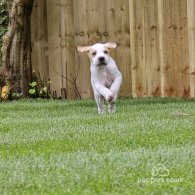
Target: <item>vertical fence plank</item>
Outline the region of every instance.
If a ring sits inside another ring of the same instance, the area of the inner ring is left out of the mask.
[[[61,65],[61,69],[62,87],[61,91],[62,93],[62,97],[65,98],[75,98],[75,89],[74,80],[76,76],[75,75],[75,53],[74,32],[74,24],[73,5],[73,1],[71,0],[60,0],[60,8],[59,12],[60,16],[59,15],[60,25],[60,30],[59,28],[60,34],[60,54],[61,60],[60,58]]]
[[[190,89],[190,97],[194,98],[195,96],[195,1],[193,0],[187,0],[187,4],[188,22],[188,34],[189,52],[190,70]]]
[[[169,56],[173,54],[174,41],[173,40],[174,36],[173,32],[175,31],[170,31],[170,27],[174,27],[174,25],[172,23],[171,15],[169,14],[172,14],[173,10],[171,11],[166,11],[165,13],[165,10],[169,8],[169,10],[173,9],[170,1],[162,1],[162,5],[161,5],[163,8],[164,6],[162,15],[163,19],[163,28],[162,26],[163,32],[163,52],[164,63],[166,64],[163,64],[163,76],[165,76],[164,80],[163,78],[164,84],[164,95],[167,96],[173,96],[174,92],[174,79],[172,63],[173,64],[172,60],[174,58],[171,56]],[[172,49],[172,53],[171,51]]]
[[[61,51],[60,44],[61,40],[60,35],[60,12],[59,14],[60,8],[59,10],[60,4],[60,0],[50,0],[48,1],[47,2],[47,7],[48,11],[47,15],[48,19],[47,21],[48,25],[48,40],[49,60],[49,67],[51,83],[51,90],[54,95],[54,96],[61,97],[62,80],[63,80],[61,76],[58,74],[61,74]]]
[[[88,7],[86,8],[87,13],[87,17],[88,33],[88,40],[89,44],[93,44],[98,42],[102,42],[103,28],[105,25],[106,21],[104,20],[103,7],[105,7],[101,4],[104,3],[100,0],[101,1],[94,0],[90,0],[92,1],[88,1]]]
[[[163,32],[162,33],[163,37],[161,41],[163,42],[163,63],[162,68],[164,78],[163,79],[164,92],[164,96],[174,96],[185,97],[189,96],[189,80],[188,76],[184,73],[189,67],[188,57],[187,28],[186,1],[177,0],[173,1],[165,0],[167,1],[161,1],[163,9],[162,14],[163,21],[162,28]]]
[[[144,6],[144,29],[145,49],[145,72],[147,79],[146,78],[147,90],[147,96],[152,97],[156,96],[160,96],[160,87],[161,89],[160,80],[160,68],[159,47],[159,38],[158,33],[159,35],[158,16],[158,8],[157,1],[155,0],[146,0]]]
[[[132,87],[131,80],[131,68],[130,49],[130,31],[129,14],[128,10],[129,6],[129,2],[125,0],[120,0],[122,1],[116,1],[115,4],[115,41],[119,42],[119,46],[117,50],[116,51],[116,59],[115,59],[122,73],[123,77],[123,81],[121,90],[120,95],[125,96],[131,96],[132,94],[132,90],[131,85]]]
[[[46,84],[45,82],[47,82],[49,78],[48,58],[48,42],[47,37],[48,39],[47,30],[47,13],[46,0],[40,1],[36,0],[34,3],[34,8],[33,8],[31,24],[32,28],[32,51],[33,49],[32,56],[32,61],[33,69],[37,72],[39,72],[44,82],[44,84]]]
[[[66,98],[67,90],[67,82],[68,84],[67,77],[67,61],[66,50],[65,43],[66,45],[65,36],[65,28],[66,30],[65,18],[66,18],[68,14],[66,16],[65,11],[65,1],[63,0],[59,0],[59,35],[60,45],[59,43],[60,57],[59,62],[61,71],[57,73],[60,73],[56,76],[61,77],[61,90],[58,90],[62,92],[61,93],[62,98]]]
[[[129,1],[129,5],[130,11],[129,9],[130,15],[130,28],[131,32],[130,33],[131,39],[130,41],[132,49],[131,48],[132,68],[132,93],[134,97],[137,97],[146,96],[147,94],[146,76],[145,71],[145,49],[144,28],[144,10],[143,1],[141,0],[131,0]]]
[[[89,9],[87,0],[74,0],[74,18],[75,36],[75,40],[76,46],[79,45],[86,45],[90,44],[88,41],[88,29],[87,20],[88,22],[87,15],[87,10]],[[86,54],[82,54],[77,52],[76,55],[75,60],[76,60],[75,64],[77,73],[79,71],[78,77],[78,81],[77,83],[79,87],[82,99],[83,98],[87,98],[91,97],[92,92],[90,84],[90,63],[88,58]]]
[[[188,74],[190,70],[189,52],[188,35],[188,24],[187,15],[188,17],[187,8],[187,1],[182,1],[180,0],[179,3],[179,38],[178,42],[182,42],[179,45],[180,50],[179,53],[180,58],[179,59],[181,62],[180,66],[181,74],[182,74],[180,77],[180,75],[176,73],[177,77],[177,81],[178,80],[182,81],[177,85],[177,89],[179,89],[179,91],[176,95],[176,96],[183,97],[190,97],[190,78]]]
[[[165,36],[164,32],[163,23],[163,0],[159,0],[157,1],[158,11],[158,18],[159,34],[159,55],[160,71],[160,76],[161,92],[161,96],[164,97],[166,96],[165,92],[164,88],[165,90],[165,82],[167,74],[166,73],[164,70],[164,66],[165,62],[164,57],[164,46],[163,37]]]
[[[67,97],[72,99],[76,97],[76,93],[74,83],[75,78],[76,80],[75,63],[75,54],[76,46],[75,48],[74,25],[74,14],[73,9],[74,9],[72,0],[65,0],[64,2],[65,7],[64,11],[65,15],[64,21],[65,29],[65,43],[66,53],[62,55],[66,55],[66,70],[67,72],[66,77],[72,82],[68,81],[67,82],[66,86],[67,90]]]
[[[116,34],[115,36],[116,29],[115,22],[117,15],[116,17],[115,9],[115,5],[116,1],[114,0],[106,0],[108,1],[104,1],[105,9],[105,19],[104,19],[106,22],[105,28],[105,32],[104,35],[106,40],[111,42],[115,42],[119,43],[118,42],[116,39]],[[115,60],[116,58],[116,54],[118,50],[118,49],[111,51],[111,55]]]
[[[137,82],[138,80],[138,69],[136,55],[137,42],[136,39],[136,31],[135,33],[136,26],[135,17],[136,19],[135,10],[135,0],[129,0],[129,13],[130,31],[130,41],[131,51],[130,55],[131,59],[131,63],[132,81],[132,96],[134,97],[138,97],[137,88],[138,90],[139,83]]]

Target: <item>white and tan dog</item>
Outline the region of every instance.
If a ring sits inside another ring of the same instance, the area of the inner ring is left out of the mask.
[[[91,46],[78,46],[77,49],[78,51],[87,53],[90,59],[91,63],[90,69],[91,73],[91,82],[94,93],[95,98],[98,108],[98,113],[101,114],[105,113],[105,99],[108,103],[108,109],[109,113],[114,113],[116,108],[115,106],[115,102],[117,98],[117,95],[121,85],[122,81],[122,75],[120,71],[119,71],[115,62],[109,54],[109,51],[117,47],[116,43],[111,43],[109,42],[104,44],[98,43],[97,43]]]

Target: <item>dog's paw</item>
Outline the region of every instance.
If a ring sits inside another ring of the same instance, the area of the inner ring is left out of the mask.
[[[108,103],[112,102],[114,98],[114,94],[112,93],[111,93],[106,96],[106,100]]]
[[[108,105],[108,111],[110,114],[114,114],[116,110],[116,107],[114,102],[112,102],[112,103]]]
[[[105,114],[105,109],[102,109],[98,108],[98,114],[103,115],[101,114]]]

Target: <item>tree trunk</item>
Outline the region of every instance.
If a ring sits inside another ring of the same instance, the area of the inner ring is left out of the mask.
[[[3,36],[2,55],[2,66],[4,70],[5,77],[11,79],[14,83],[18,83],[16,91],[22,93],[25,97],[28,93],[28,87],[31,80],[32,75],[31,54],[31,28],[30,22],[32,9],[34,0],[9,0],[5,2],[9,5],[8,8],[10,7],[9,14],[9,22],[8,29],[7,33]]]

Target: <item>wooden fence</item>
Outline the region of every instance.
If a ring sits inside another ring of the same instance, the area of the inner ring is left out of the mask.
[[[86,55],[77,53],[76,48],[77,45],[89,45],[98,42],[103,42],[110,41],[117,42],[119,46],[112,54],[118,64],[123,76],[123,82],[120,94],[122,96],[144,97],[159,96],[195,97],[195,0],[35,0],[32,17],[32,54],[33,66],[35,70],[40,72],[41,76],[45,81],[51,79],[51,90],[54,95],[71,98],[75,98],[75,79],[82,98],[88,98],[93,97],[90,81],[89,61]]]

